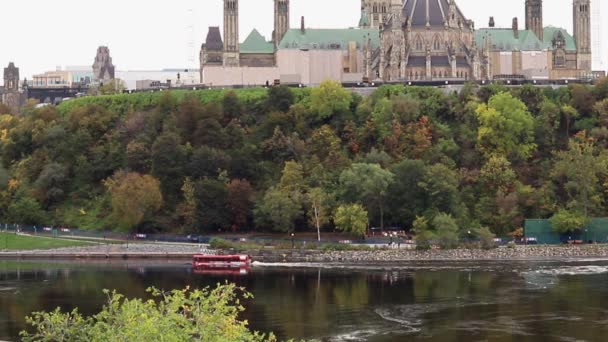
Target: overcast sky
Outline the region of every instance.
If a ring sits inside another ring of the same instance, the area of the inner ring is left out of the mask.
[[[206,35],[208,26],[222,26],[222,0],[180,0],[166,1],[106,0],[2,0],[0,27],[0,66],[4,67],[12,60],[21,70],[21,78],[67,65],[92,65],[98,45],[108,45],[115,64],[119,70],[156,70],[164,68],[196,67],[198,63],[198,51]],[[299,27],[301,15],[306,17],[306,27],[323,28],[342,28],[356,26],[360,15],[360,0],[292,0],[291,27]],[[513,16],[519,17],[520,27],[524,26],[524,0],[456,0],[466,17],[474,20],[477,28],[487,27],[489,16],[494,15],[497,26],[510,27]],[[269,39],[273,28],[273,0],[241,0],[240,41],[255,27]],[[564,27],[572,33],[572,0],[544,0],[544,24]],[[603,20],[601,31],[601,41],[608,40],[608,20]],[[608,68],[608,41],[602,50],[603,69]],[[608,15],[608,3],[604,3],[603,14]],[[595,7],[607,0],[594,0]]]

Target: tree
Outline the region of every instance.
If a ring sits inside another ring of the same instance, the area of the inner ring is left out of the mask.
[[[188,230],[193,230],[196,221],[198,205],[197,200],[195,194],[195,185],[190,177],[186,177],[182,186],[182,202],[179,208],[180,215],[182,218],[184,223],[184,227]]]
[[[155,178],[149,175],[142,175],[138,173],[129,173],[122,171],[118,171],[115,175],[104,182],[111,196],[112,214],[113,219],[116,224],[116,228],[122,231],[128,231],[140,224],[145,220],[150,218],[154,214],[162,207],[163,199],[160,189],[160,182]]]
[[[525,104],[508,93],[499,93],[491,98],[488,104],[480,104],[476,111],[480,125],[478,135],[478,147],[483,154],[487,156],[495,154],[500,154],[510,158],[514,158],[525,159],[529,157],[536,147],[534,143],[534,119],[527,110]]]
[[[342,87],[338,82],[329,80],[324,82],[318,87],[313,88],[311,92],[311,101],[310,108],[312,112],[316,113],[316,121],[323,122],[331,118],[335,115],[340,115],[349,111],[352,98],[352,96],[350,92]]]
[[[395,181],[389,188],[387,194],[387,211],[394,222],[398,222],[406,226],[410,226],[414,222],[418,216],[424,215],[425,207],[426,204],[425,199],[426,193],[420,185],[424,178],[428,168],[422,160],[411,160],[405,159],[391,167],[390,170],[395,176]]]
[[[551,172],[552,177],[557,184],[561,185],[566,194],[567,207],[582,213],[586,218],[590,215],[597,215],[601,214],[603,199],[601,195],[601,188],[605,183],[608,172],[608,159],[604,151],[597,149],[593,140],[587,137],[586,132],[582,131],[570,140],[568,151],[560,151],[555,154],[555,163]]]
[[[415,233],[416,249],[423,250],[429,250],[432,246],[432,242],[436,237],[434,233],[429,229],[429,222],[425,217],[419,216],[414,220],[412,227],[412,231]]]
[[[257,221],[261,222],[268,220],[272,226],[273,230],[281,232],[293,232],[295,227],[295,221],[302,213],[301,209],[302,207],[301,203],[295,201],[290,197],[288,193],[277,188],[270,188],[266,193],[257,210],[258,214]]]
[[[380,219],[380,227],[384,229],[384,205],[388,190],[394,179],[394,175],[389,171],[385,170],[378,164],[366,164],[356,163],[341,173],[340,178],[340,185],[346,200],[357,203],[364,203],[368,205],[368,208],[372,206],[378,208]]]
[[[438,213],[433,220],[433,225],[437,233],[439,244],[443,249],[452,249],[458,247],[458,226],[452,216],[444,213]]]
[[[436,164],[426,168],[423,178],[418,182],[417,186],[424,192],[423,203],[420,207],[424,212],[425,216],[432,217],[441,212],[452,214],[457,217],[462,217],[462,204],[460,199],[459,182],[459,176],[457,172],[442,164]]]
[[[113,79],[106,83],[101,85],[99,89],[99,93],[102,95],[109,95],[118,94],[122,93],[125,88],[124,84],[123,84],[122,80],[118,79]]]
[[[565,234],[572,233],[582,230],[590,221],[588,217],[580,212],[568,210],[560,210],[551,217],[550,221],[554,230],[555,231],[561,234]]]
[[[181,139],[176,133],[165,133],[158,137],[152,146],[151,153],[152,174],[160,180],[162,187],[163,193],[167,199],[176,202],[179,195],[179,189],[181,188],[187,156],[187,152],[184,146],[180,144]]]
[[[270,111],[276,110],[282,112],[287,112],[294,103],[294,96],[290,88],[283,86],[275,86],[269,88],[268,93],[267,106]]]
[[[321,241],[321,237],[320,230],[322,225],[326,224],[329,220],[329,195],[321,188],[312,188],[307,192],[308,214],[309,220],[316,229],[317,231],[317,237],[319,242]]]
[[[493,193],[500,191],[504,193],[508,193],[513,190],[517,178],[516,174],[511,167],[511,163],[503,156],[497,155],[492,155],[481,169],[480,176],[481,183],[486,191]]]
[[[32,198],[27,196],[24,196],[12,201],[7,210],[7,219],[12,222],[22,224],[37,225],[46,223],[46,213],[43,211],[39,202]]]
[[[228,189],[225,180],[207,178],[196,182],[195,187],[195,197],[198,204],[197,211],[197,225],[202,229],[206,231],[220,231],[230,227],[230,216],[227,210],[228,206]]]
[[[228,208],[232,215],[232,224],[233,230],[240,230],[244,227],[248,226],[248,224],[252,215],[254,195],[253,189],[250,183],[246,180],[233,179],[228,185],[228,200],[227,198]]]
[[[55,203],[63,199],[65,195],[65,189],[67,181],[67,168],[59,163],[50,163],[46,165],[34,184],[36,191],[39,195],[39,199],[48,205]]]
[[[341,205],[336,211],[334,219],[337,229],[360,236],[364,236],[367,230],[368,220],[368,215],[366,210],[359,204],[353,204],[349,205]]]
[[[116,292],[103,291],[109,300],[99,313],[86,318],[76,309],[68,313],[61,312],[59,308],[51,312],[36,312],[26,318],[27,323],[32,326],[33,332],[24,331],[20,333],[23,342],[46,341],[96,341],[100,342],[121,341],[164,341],[245,342],[276,342],[274,335],[265,335],[250,331],[247,322],[239,319],[244,310],[240,300],[253,297],[243,289],[231,284],[197,290],[184,289],[165,292],[152,288],[147,290],[154,300],[129,299]]]
[[[229,91],[224,94],[222,101],[222,106],[223,118],[222,122],[224,126],[234,119],[241,119],[243,109],[240,101],[237,95],[234,91]]]

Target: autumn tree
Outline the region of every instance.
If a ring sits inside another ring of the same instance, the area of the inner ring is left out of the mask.
[[[232,228],[234,232],[248,226],[252,213],[254,202],[254,193],[251,184],[246,180],[233,179],[228,185],[228,197],[227,199],[228,207],[231,213],[232,221]]]
[[[329,222],[330,216],[330,195],[325,192],[322,188],[313,188],[308,191],[307,196],[307,207],[308,217],[311,224],[316,228],[317,232],[317,237],[318,241],[321,241],[321,226]]]
[[[123,231],[128,231],[140,224],[153,215],[162,207],[163,199],[160,189],[160,181],[149,175],[142,175],[138,173],[130,173],[119,171],[112,177],[106,180],[104,183],[111,197],[112,213],[112,217],[117,229]]]
[[[577,211],[567,210],[564,209],[559,211],[552,216],[550,220],[553,230],[561,234],[574,233],[581,230],[588,224],[590,220],[586,215],[582,213]]]
[[[590,215],[597,215],[601,214],[604,201],[602,192],[606,191],[603,188],[608,176],[607,171],[608,160],[605,151],[598,149],[593,140],[583,131],[570,140],[568,151],[560,151],[555,154],[555,163],[551,172],[553,179],[564,191],[566,195],[565,201],[568,208],[579,212],[586,217]]]
[[[508,93],[503,92],[493,96],[487,104],[481,104],[477,109],[477,115],[480,125],[478,135],[478,148],[484,155],[489,156],[493,154],[500,154],[510,158],[527,159],[535,149],[534,138],[534,121],[532,116],[527,110],[525,104]]]
[[[352,96],[350,92],[342,87],[338,82],[329,80],[323,82],[320,86],[312,89],[311,94],[311,99],[310,108],[312,112],[316,114],[315,120],[317,121],[323,122],[335,115],[339,115],[349,111]]]
[[[179,207],[179,213],[183,220],[184,228],[191,232],[194,228],[197,216],[198,205],[197,200],[195,194],[195,185],[190,177],[186,177],[183,184],[181,189],[182,193],[182,201]]]
[[[364,236],[367,230],[368,220],[368,215],[366,210],[359,204],[353,204],[349,205],[343,205],[338,208],[334,216],[334,221],[338,230],[351,233],[358,236]]]

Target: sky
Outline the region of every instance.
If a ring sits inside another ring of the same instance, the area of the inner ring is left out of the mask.
[[[3,18],[0,22],[0,68],[12,61],[20,68],[21,77],[30,79],[33,74],[54,70],[59,66],[92,65],[97,48],[100,44],[109,46],[113,61],[118,70],[157,70],[165,68],[197,68],[200,46],[205,38],[208,26],[222,26],[222,0],[175,0],[171,1],[103,0],[2,0]],[[291,0],[291,27],[296,28],[300,26],[300,18],[304,15],[307,28],[344,28],[357,26],[360,15],[360,0]],[[494,16],[497,27],[511,27],[512,18],[518,16],[521,28],[525,25],[524,0],[456,0],[466,17],[474,20],[476,28],[487,27],[490,16]],[[273,28],[273,0],[240,0],[240,40],[243,41],[252,29],[256,28],[269,39]],[[563,27],[572,33],[572,0],[544,0],[544,24]],[[608,20],[603,20],[601,30],[603,70],[608,69],[608,35]],[[604,0],[591,0],[595,7],[604,2],[602,10],[604,16],[608,16],[608,2]]]

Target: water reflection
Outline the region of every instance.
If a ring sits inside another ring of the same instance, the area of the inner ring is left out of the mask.
[[[296,268],[285,265],[257,265],[248,273],[194,273],[186,263],[52,263],[0,262],[0,340],[17,340],[18,332],[24,328],[24,317],[33,311],[53,309],[59,305],[66,311],[78,306],[85,315],[97,312],[106,300],[101,289],[114,289],[131,297],[143,297],[149,285],[164,289],[211,286],[220,282],[231,281],[245,287],[254,294],[255,299],[247,302],[246,318],[255,330],[274,331],[279,337],[316,338],[326,341],[392,341],[399,340],[466,341],[476,340],[535,341],[540,337],[594,341],[599,336],[608,336],[608,288],[604,285],[608,279],[608,262],[594,261],[589,264],[556,263],[522,264],[490,263],[479,265],[455,264],[421,264],[396,267],[364,266],[331,268],[326,265],[302,265]]]

